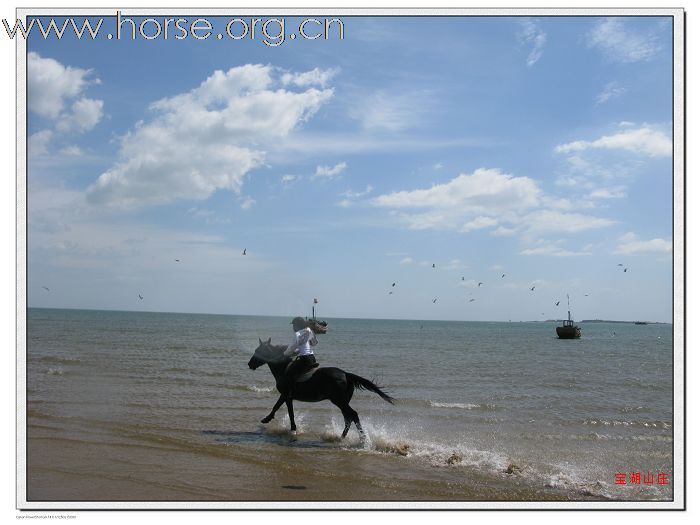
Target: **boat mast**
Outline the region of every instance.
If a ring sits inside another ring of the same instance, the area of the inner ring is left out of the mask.
[[[569,296],[567,293],[567,302],[568,316],[568,320],[571,321],[570,305]]]

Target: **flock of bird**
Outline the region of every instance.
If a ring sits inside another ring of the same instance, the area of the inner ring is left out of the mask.
[[[619,262],[616,266],[622,268],[623,273],[627,273],[629,268]],[[397,282],[392,282],[391,286],[391,290],[388,291],[389,295],[393,295]],[[534,292],[536,285],[529,286],[529,292]],[[480,280],[477,284],[477,288],[480,288],[485,283]],[[433,305],[437,303],[438,299],[436,296],[432,301]],[[138,293],[139,300],[143,300],[144,296],[140,293]],[[247,255],[247,248],[244,249],[242,253],[243,256]],[[48,292],[51,290],[47,287],[42,285],[42,288]],[[468,302],[475,302],[476,298],[469,298]],[[553,304],[558,307],[561,301],[558,300]],[[436,263],[432,263],[431,268],[437,269]],[[506,273],[501,273],[501,279],[506,278]],[[173,260],[178,263],[182,262],[178,257]],[[461,281],[465,281],[465,277],[461,276]],[[587,298],[590,294],[584,294]]]
[[[388,291],[389,295],[393,295],[397,282],[392,282],[391,286],[391,290]],[[623,273],[627,273],[629,268],[624,265],[625,264],[618,263],[617,266],[623,268]],[[537,285],[529,286],[529,291],[534,292]],[[479,288],[485,283],[481,281],[477,281],[477,288]],[[438,298],[436,297],[432,299],[432,303],[435,304],[438,302]],[[558,307],[562,300],[558,300],[553,304]],[[501,279],[504,279],[506,277],[506,273],[501,273]],[[477,300],[474,298],[469,298],[468,302],[474,302]],[[431,268],[437,269],[436,264],[432,262]],[[461,281],[465,281],[465,277],[461,276]],[[587,293],[583,295],[587,298],[590,294]]]

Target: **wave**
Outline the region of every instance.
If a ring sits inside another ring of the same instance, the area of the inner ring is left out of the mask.
[[[583,425],[600,426],[610,426],[614,427],[623,426],[621,427],[654,428],[668,429],[672,426],[670,422],[664,421],[641,421],[637,420],[627,421],[614,420],[594,419],[588,419],[583,421]]]
[[[255,385],[249,385],[244,388],[247,390],[255,392],[270,392],[274,389],[271,387],[259,387]]]
[[[494,404],[483,403],[479,404],[467,403],[461,403],[439,402],[430,401],[429,406],[437,408],[455,408],[469,410],[477,409],[478,410],[496,410],[498,407]]]
[[[82,362],[79,358],[64,357],[52,356],[44,356],[40,358],[39,357],[38,361],[43,363],[64,364],[68,365],[79,364]]]
[[[411,426],[379,424],[363,418],[363,425],[367,439],[362,441],[353,425],[346,439],[340,439],[343,425],[339,418],[333,418],[330,424],[326,426],[320,437],[325,446],[335,446],[347,450],[394,456],[401,461],[417,461],[438,469],[465,469],[465,476],[469,472],[519,484],[526,483],[534,488],[563,490],[574,498],[612,499],[629,496],[629,492],[620,493],[620,487],[590,470],[588,465],[578,467],[572,464],[560,465],[545,463],[535,459],[519,456],[512,456],[505,451],[484,448],[467,438],[442,442],[438,439],[414,437]],[[666,496],[657,488],[642,487],[634,497],[644,499],[660,499]],[[593,432],[581,439],[606,440],[608,436]],[[303,425],[298,425],[303,439]],[[282,432],[283,423],[278,430]]]

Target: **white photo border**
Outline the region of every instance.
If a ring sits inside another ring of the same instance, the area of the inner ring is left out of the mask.
[[[27,210],[27,158],[26,41],[16,37],[16,167],[16,450],[16,505],[18,510],[291,510],[625,510],[686,510],[685,447],[686,428],[685,277],[686,230],[685,145],[685,11],[681,8],[476,8],[442,8],[438,9],[418,8],[243,8],[119,8],[123,16],[166,16],[170,15],[219,16],[235,14],[242,16],[273,14],[279,16],[504,16],[545,16],[556,17],[579,16],[668,16],[673,18],[673,339],[673,501],[536,502],[520,501],[497,502],[489,501],[446,501],[424,502],[398,501],[332,501],[284,502],[280,501],[180,502],[62,501],[27,501],[26,428],[26,406]],[[23,8],[16,8],[16,19],[26,20],[27,16],[115,16],[117,9],[97,8]]]

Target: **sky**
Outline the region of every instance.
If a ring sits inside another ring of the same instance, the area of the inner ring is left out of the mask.
[[[672,26],[669,17],[343,17],[344,39],[287,39],[276,47],[255,39],[118,40],[28,39],[28,172],[28,306],[261,315],[310,315],[314,297],[320,318],[345,317],[491,321],[564,319],[568,294],[574,319],[672,321],[672,116]],[[285,19],[286,34],[293,32],[300,18]],[[227,21],[210,17],[219,30]]]

